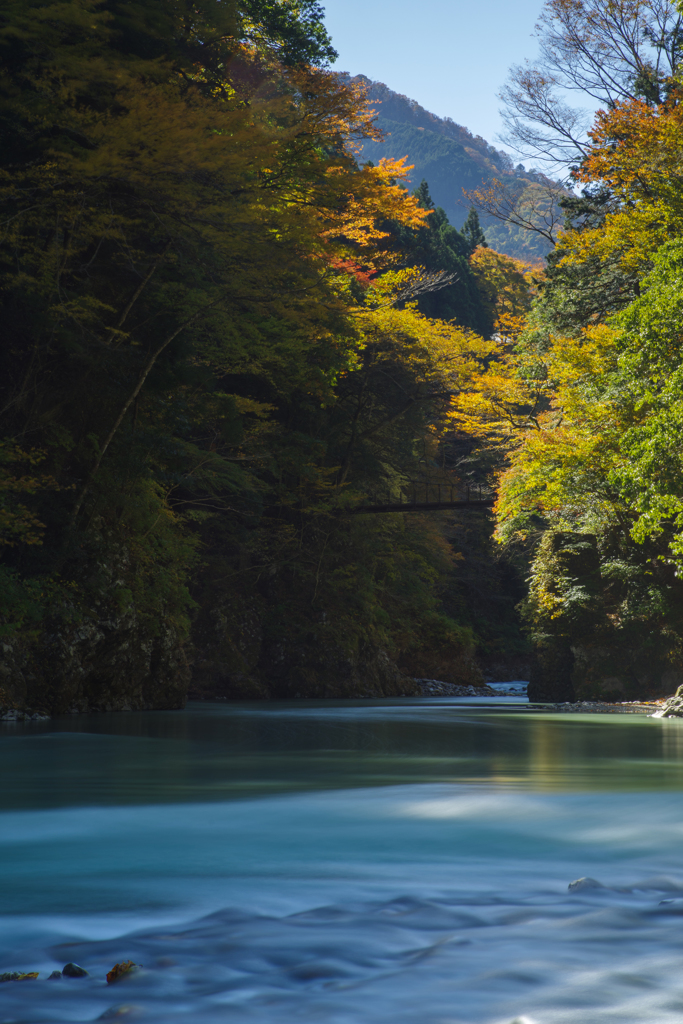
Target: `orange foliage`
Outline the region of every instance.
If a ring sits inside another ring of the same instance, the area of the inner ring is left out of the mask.
[[[129,960],[115,964],[113,968],[107,973],[106,978],[108,984],[115,983],[131,973],[136,973],[140,966]]]
[[[680,176],[683,166],[683,108],[673,98],[657,108],[638,100],[617,103],[613,109],[597,111],[595,125],[589,134],[593,142],[591,152],[577,174],[578,180],[586,182],[602,181],[623,198],[634,199],[637,195],[648,199],[653,198],[659,186],[668,186],[672,175]]]
[[[672,237],[683,232],[683,110],[675,94],[657,108],[639,100],[618,103],[612,110],[598,112],[591,136],[594,145],[577,175],[579,181],[604,183],[610,190],[616,201],[603,226],[591,230],[564,232],[558,248],[565,263],[580,263],[592,257],[604,259],[617,254],[624,269],[641,272],[647,269],[652,253]]]

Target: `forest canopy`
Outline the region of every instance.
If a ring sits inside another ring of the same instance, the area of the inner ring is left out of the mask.
[[[599,1],[569,5],[547,0],[540,23],[541,59],[533,69],[515,69],[505,96],[513,135],[554,159],[573,159],[572,194],[559,201],[567,217],[546,266],[545,278],[501,372],[492,366],[481,414],[497,443],[507,443],[506,466],[501,470],[497,510],[500,540],[530,553],[530,590],[521,608],[542,660],[569,695],[578,682],[585,694],[653,692],[680,671],[683,635],[681,576],[683,525],[679,461],[681,340],[680,291],[681,269],[681,13],[670,3],[607,4]],[[576,88],[604,103],[590,126],[553,97],[569,76]]]
[[[511,195],[493,183],[474,197],[521,238],[530,226],[545,247],[520,242],[528,261],[502,254],[473,207],[459,231],[401,157],[370,162],[363,148],[382,137],[364,81],[331,71],[335,55],[316,2],[85,1],[6,3],[0,17],[0,116],[5,144],[0,155],[2,347],[0,351],[0,626],[8,655],[7,686],[18,699],[54,709],[182,705],[192,676],[193,693],[226,697],[413,693],[415,675],[481,682],[485,660],[534,658],[537,696],[656,693],[683,668],[683,493],[680,483],[682,248],[680,26],[674,8],[637,1],[625,13],[650,35],[613,74],[618,86],[583,135],[566,135],[572,112],[555,108],[562,146],[574,145],[571,181],[559,185],[541,175]],[[589,93],[606,61],[618,62],[618,33],[602,0],[567,7],[548,0],[541,23],[546,64],[574,47],[588,47],[581,88]],[[386,512],[422,493],[425,505],[473,491],[486,497],[483,511]],[[517,112],[517,130],[538,122],[538,70],[505,93]],[[497,533],[485,509],[495,494]]]
[[[444,615],[438,583],[455,556],[449,543],[427,523],[355,518],[348,512],[380,492],[398,492],[440,456],[454,394],[468,387],[492,350],[490,317],[467,261],[473,244],[451,227],[424,190],[409,191],[405,161],[358,162],[358,143],[379,135],[364,89],[327,69],[334,56],[316,3],[71,0],[6,5],[0,23],[0,115],[5,143],[0,158],[2,321],[2,439],[0,443],[1,627],[21,665],[31,665],[38,699],[64,704],[76,632],[107,621],[108,643],[146,650],[147,666],[127,666],[143,680],[153,662],[182,683],[187,643],[221,607],[223,658],[243,664],[239,615],[250,608],[266,652],[286,638],[291,648],[279,685],[286,694],[315,635],[347,662],[364,650],[398,653],[438,640],[463,651],[473,641],[471,628]],[[260,692],[254,665],[238,674],[244,692]],[[116,688],[113,664],[100,689]]]

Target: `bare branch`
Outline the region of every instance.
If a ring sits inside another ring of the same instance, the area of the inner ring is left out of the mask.
[[[672,0],[547,0],[535,29],[541,53],[535,62],[512,68],[508,83],[501,92],[506,133],[501,139],[526,158],[557,168],[580,161],[586,153],[591,116],[584,108],[571,106],[563,97],[573,93],[581,94],[593,106],[612,107],[618,101],[640,98],[653,103],[662,102],[678,68],[683,34],[683,17]]]
[[[458,275],[444,271],[422,271],[410,280],[399,292],[395,294],[386,302],[373,308],[373,312],[414,300],[422,295],[438,291],[458,281]],[[368,311],[366,307],[355,311],[355,315],[365,315]]]
[[[484,183],[480,189],[463,191],[468,201],[479,210],[506,223],[539,234],[554,246],[556,241],[557,232],[564,220],[564,215],[558,201],[569,194],[564,186],[549,181],[546,185],[535,183],[520,191],[519,187],[507,185],[495,178],[491,184]]]

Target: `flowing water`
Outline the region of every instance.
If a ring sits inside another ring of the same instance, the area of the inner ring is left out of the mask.
[[[186,711],[80,717],[0,726],[0,972],[39,970],[39,980],[0,984],[0,1023],[125,1020],[164,1024],[506,1024],[681,1024],[683,1008],[683,720],[655,720],[635,715],[560,715],[531,713],[505,697],[491,702],[428,698],[378,701],[322,701],[190,706]],[[131,959],[144,969],[109,987],[104,975],[117,962]],[[46,979],[70,960],[89,970],[88,978]],[[568,883],[584,875],[603,884],[568,890]]]

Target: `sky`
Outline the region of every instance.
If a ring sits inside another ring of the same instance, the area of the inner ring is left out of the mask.
[[[364,75],[406,95],[440,117],[449,117],[499,148],[505,148],[496,137],[502,131],[497,94],[505,81],[509,65],[536,57],[537,45],[532,33],[544,0],[321,0],[326,12],[325,22],[339,56],[333,69]]]

